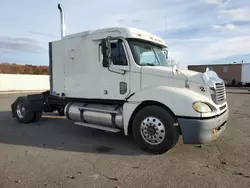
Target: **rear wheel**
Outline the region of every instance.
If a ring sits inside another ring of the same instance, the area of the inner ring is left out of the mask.
[[[38,111],[34,113],[34,118],[33,116],[32,122],[36,122],[40,121],[40,120],[42,116],[42,111]]]
[[[14,111],[16,119],[21,123],[31,123],[33,119],[35,114],[34,112],[30,110],[29,104],[26,98],[24,97],[22,97],[18,99],[17,100],[14,106]]]
[[[179,133],[178,128],[174,126],[177,121],[174,115],[164,108],[157,106],[147,106],[139,111],[135,117],[133,123],[133,134],[136,141],[138,145],[142,150],[153,153],[157,154],[161,154],[166,152],[176,145],[179,137]]]

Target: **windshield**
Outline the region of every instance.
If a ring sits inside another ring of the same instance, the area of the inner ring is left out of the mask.
[[[144,65],[155,66],[169,66],[167,61],[166,56],[164,53],[164,49],[161,47],[157,45],[146,41],[135,39],[127,39],[130,46],[131,52],[132,50],[133,57],[136,63],[139,65],[146,66]]]

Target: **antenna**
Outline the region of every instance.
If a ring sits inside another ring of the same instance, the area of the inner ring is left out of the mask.
[[[167,15],[164,16],[164,22],[165,20],[164,24],[165,22],[165,29],[164,27],[166,34],[167,32]]]

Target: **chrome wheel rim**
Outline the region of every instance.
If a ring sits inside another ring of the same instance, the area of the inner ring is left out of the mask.
[[[141,124],[141,134],[144,140],[148,143],[152,145],[157,145],[161,143],[165,138],[165,129],[164,125],[158,118],[152,117],[148,117],[144,119]]]
[[[24,118],[25,114],[25,110],[26,112],[25,107],[23,103],[19,103],[17,106],[17,114],[20,119]]]

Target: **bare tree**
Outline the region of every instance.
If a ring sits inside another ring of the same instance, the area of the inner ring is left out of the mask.
[[[27,65],[22,65],[6,63],[0,63],[0,74],[29,74],[44,75],[48,75],[49,73],[49,67],[47,66],[43,66]]]

